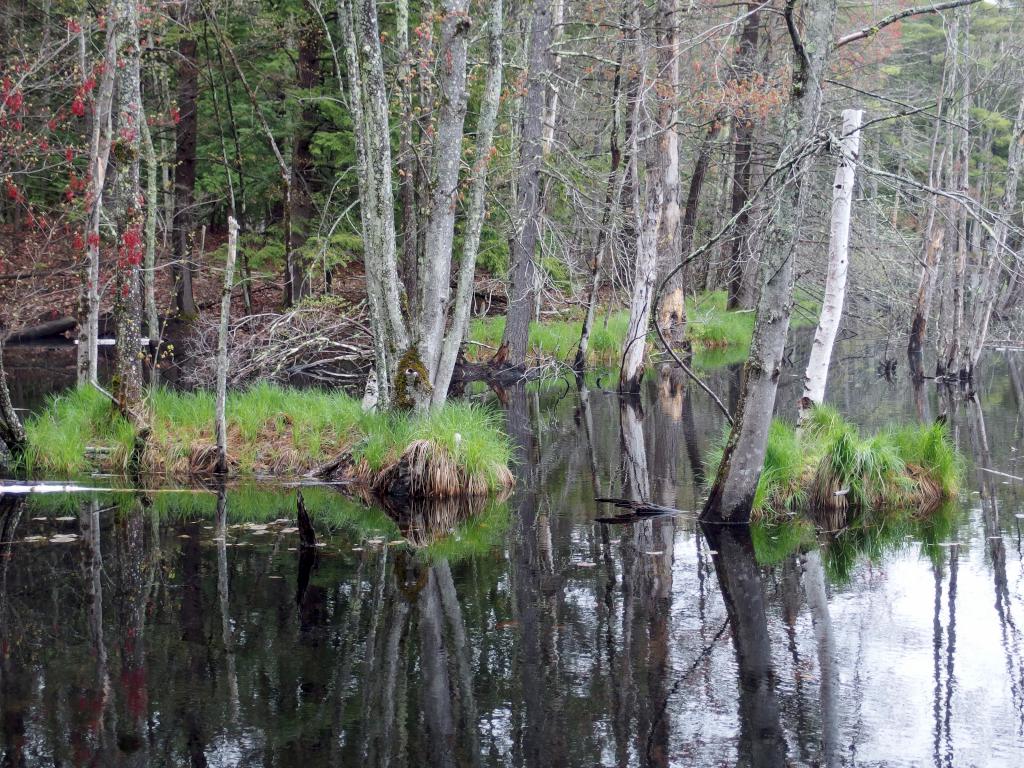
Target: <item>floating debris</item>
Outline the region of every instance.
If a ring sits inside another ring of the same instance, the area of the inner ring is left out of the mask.
[[[574,564],[578,567],[583,568],[593,568],[597,565],[595,562],[587,561],[581,561]]]

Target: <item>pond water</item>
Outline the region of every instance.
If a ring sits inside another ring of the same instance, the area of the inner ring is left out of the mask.
[[[722,418],[703,395],[652,375],[641,400],[623,400],[594,381],[584,393],[562,383],[503,393],[509,428],[520,450],[515,494],[474,508],[369,510],[327,488],[302,489],[322,544],[313,555],[298,550],[294,488],[231,487],[225,492],[93,492],[0,497],[0,765],[279,766],[568,766],[705,765],[1024,766],[1024,560],[1021,546],[1024,407],[1024,360],[993,351],[986,357],[974,402],[954,402],[929,385],[916,393],[903,376],[893,383],[875,374],[880,348],[853,340],[840,346],[830,382],[830,400],[865,429],[945,413],[968,465],[961,499],[927,520],[845,534],[821,547],[794,551],[786,528],[702,531],[692,513],[614,528],[594,522],[608,511],[595,496],[642,496],[692,512],[700,507],[704,452],[722,435]],[[794,413],[806,343],[801,343],[780,389],[779,414]],[[725,366],[707,375],[724,400],[736,395],[739,368]]]

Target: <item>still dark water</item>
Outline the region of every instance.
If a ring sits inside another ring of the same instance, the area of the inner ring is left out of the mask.
[[[700,508],[702,456],[722,432],[722,420],[703,396],[652,376],[640,401],[624,401],[595,382],[584,394],[563,384],[507,393],[508,424],[521,453],[516,493],[477,509],[406,509],[398,525],[381,510],[366,510],[329,489],[304,489],[323,544],[314,559],[296,551],[294,489],[235,487],[224,493],[82,493],[0,497],[0,765],[5,766],[557,766],[718,765],[1024,766],[1024,576],[1020,527],[1024,468],[1024,360],[993,352],[986,359],[975,402],[950,402],[931,385],[917,394],[903,379],[893,384],[875,375],[878,348],[849,341],[839,348],[828,394],[844,414],[866,428],[946,412],[968,465],[962,498],[935,518],[793,549],[786,529],[702,533],[692,515],[612,529],[599,525],[595,495],[636,495],[689,510]],[[799,349],[780,391],[779,413],[794,412],[801,370]],[[720,368],[708,377],[724,398],[735,394],[738,369]]]

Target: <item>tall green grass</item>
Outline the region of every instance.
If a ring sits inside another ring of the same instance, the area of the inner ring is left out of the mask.
[[[963,471],[962,460],[956,452],[945,424],[892,426],[865,438],[831,406],[820,406],[814,410],[799,433],[793,426],[775,419],[770,427],[765,459],[751,515],[758,519],[779,521],[813,508],[844,507],[861,512],[900,508],[913,508],[953,497],[957,494]],[[712,483],[721,461],[726,434],[708,456],[708,479]]]
[[[229,393],[227,404],[229,453],[240,474],[303,475],[345,451],[357,462],[364,460],[373,472],[394,461],[413,440],[426,439],[444,447],[464,471],[485,477],[489,488],[496,490],[499,473],[511,463],[512,449],[496,413],[478,404],[454,402],[421,416],[408,413],[381,412],[363,413],[360,401],[339,391],[285,388],[263,383],[244,391]],[[31,475],[47,474],[68,477],[94,470],[126,471],[134,440],[132,427],[115,412],[105,395],[87,386],[52,397],[45,409],[26,423],[28,444],[23,467]],[[183,474],[196,447],[213,445],[214,399],[210,392],[184,393],[161,388],[148,393],[152,430],[149,438],[144,467],[172,474]]]

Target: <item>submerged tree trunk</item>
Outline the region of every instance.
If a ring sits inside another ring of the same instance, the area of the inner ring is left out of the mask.
[[[785,138],[773,185],[768,191],[776,207],[764,237],[763,284],[748,359],[745,367],[740,400],[716,479],[702,513],[702,519],[747,522],[763,465],[791,312],[795,253],[803,222],[805,191],[803,180],[809,166],[820,116],[822,83],[832,49],[837,0],[808,3],[804,8],[804,33],[798,33],[794,16],[796,0],[787,0],[786,15],[795,55],[791,100],[784,116]]]
[[[843,110],[840,149],[840,158],[834,181],[828,265],[822,307],[804,379],[803,395],[799,403],[799,423],[803,423],[812,407],[823,402],[832,350],[841,320],[846,290],[851,213],[856,166],[860,141],[861,110]]]
[[[525,366],[530,319],[532,315],[536,280],[534,259],[539,233],[539,220],[542,210],[540,198],[540,170],[542,162],[542,143],[547,83],[551,68],[550,44],[552,11],[550,0],[533,0],[529,48],[529,61],[522,118],[520,163],[517,184],[515,231],[511,240],[509,297],[505,329],[496,362],[519,369]]]
[[[192,282],[194,273],[192,257],[192,241],[195,227],[194,198],[197,168],[198,106],[198,75],[197,42],[191,31],[193,0],[184,0],[179,13],[179,22],[183,29],[183,34],[178,44],[177,80],[178,84],[174,177],[173,262],[172,271],[175,287],[176,306],[179,316],[184,319],[194,318],[198,313],[194,298]]]

